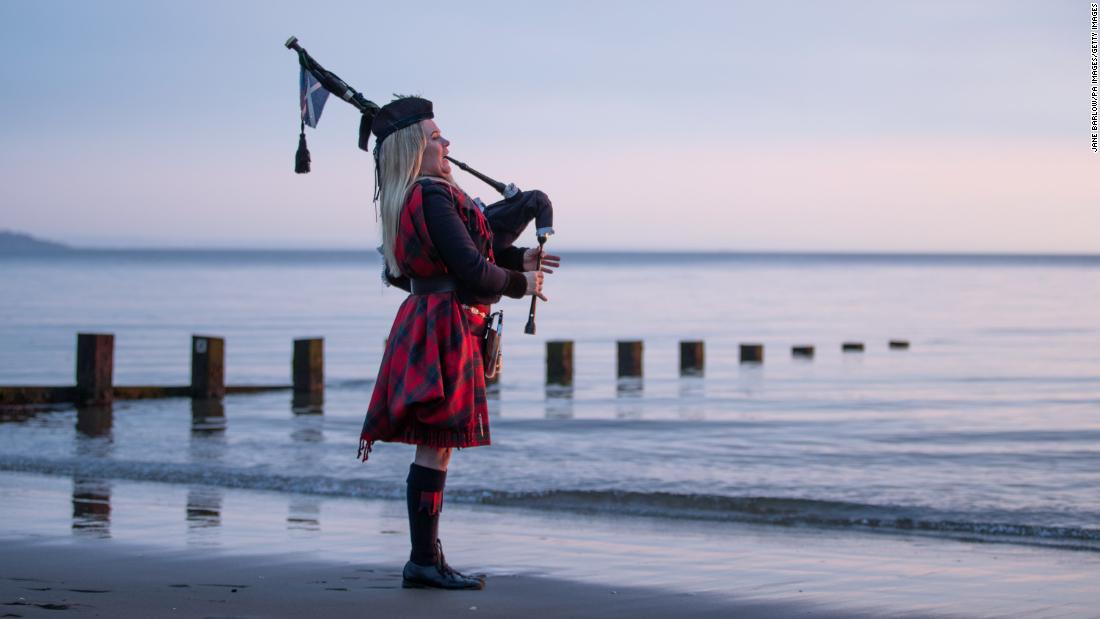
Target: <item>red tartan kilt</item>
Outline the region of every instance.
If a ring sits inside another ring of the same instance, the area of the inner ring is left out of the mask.
[[[483,331],[484,320],[460,305],[453,292],[422,295],[410,295],[399,308],[390,333],[361,436],[361,456],[365,461],[371,443],[378,440],[442,447],[471,447],[490,444],[484,372],[481,355],[479,334]]]

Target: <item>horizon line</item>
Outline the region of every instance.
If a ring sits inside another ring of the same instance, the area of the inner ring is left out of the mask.
[[[898,250],[852,249],[848,250],[822,249],[793,250],[789,249],[625,249],[552,248],[548,251],[568,252],[574,254],[604,255],[705,256],[769,256],[904,257],[1022,257],[1045,258],[1100,258],[1100,252],[1000,251],[916,250]],[[303,253],[360,254],[379,255],[375,248],[336,247],[338,248],[229,246],[202,247],[174,246],[129,246],[99,247],[66,245],[44,249],[4,251],[0,248],[0,254],[59,254],[69,252],[172,252],[191,253]]]

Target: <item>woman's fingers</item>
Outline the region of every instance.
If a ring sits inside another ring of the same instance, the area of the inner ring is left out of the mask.
[[[540,270],[541,271],[530,271],[523,274],[526,276],[528,283],[527,294],[532,294],[544,301],[548,301],[548,299],[542,292],[544,280],[544,272]]]
[[[541,271],[545,273],[553,273],[555,268],[560,267],[560,256],[545,253],[543,249],[541,260]]]
[[[536,288],[536,296],[545,302],[549,300],[543,293],[544,276],[542,272],[537,273]]]

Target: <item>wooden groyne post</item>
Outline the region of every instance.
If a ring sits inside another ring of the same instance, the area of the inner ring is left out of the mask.
[[[224,376],[225,363],[224,359],[225,351],[224,338],[200,335],[192,335],[191,362],[192,373],[190,389],[191,394],[192,432],[220,431],[225,425],[225,412],[223,400],[226,392]]]
[[[224,338],[200,335],[192,335],[191,374],[191,398],[196,399],[222,399],[226,393],[225,382],[225,347]]]
[[[797,358],[812,359],[814,356],[815,350],[813,345],[797,345],[792,347],[791,352],[792,352],[792,356]]]
[[[863,342],[842,342],[842,352],[863,352],[865,348]]]
[[[323,338],[294,339],[292,369],[293,389],[295,396],[307,395],[311,396],[324,394],[324,374],[323,370],[324,354]]]
[[[907,349],[911,346],[908,340],[903,340],[893,339],[889,341],[889,348],[901,350],[902,349]]]
[[[113,409],[112,404],[114,399],[113,376],[114,334],[77,333],[76,385],[73,400],[77,407],[77,431],[88,436],[104,436],[110,432],[113,424]]]
[[[292,362],[292,409],[295,414],[323,414],[324,392],[324,378],[323,365],[324,355],[323,338],[302,338],[294,340]]]
[[[705,367],[704,346],[704,341],[680,341],[680,372],[681,376],[703,376]]]
[[[76,404],[80,406],[112,404],[114,398],[113,381],[114,334],[77,333],[76,389]]]
[[[632,377],[642,378],[643,372],[643,342],[639,340],[634,340],[630,341],[617,341],[617,374],[619,378]]]
[[[740,344],[740,363],[762,363],[764,359],[764,348],[762,344],[754,343],[748,343],[744,344]]]
[[[574,342],[570,340],[553,340],[546,342],[546,385],[554,385],[569,386],[573,384],[574,376],[573,349]]]

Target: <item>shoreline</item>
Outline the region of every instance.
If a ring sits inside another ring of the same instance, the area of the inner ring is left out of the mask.
[[[967,515],[926,509],[924,519],[912,509],[820,500],[759,496],[679,496],[667,493],[645,495],[631,491],[501,492],[458,488],[448,490],[448,505],[499,507],[576,518],[603,518],[654,519],[672,524],[684,522],[764,526],[784,530],[793,529],[812,530],[823,536],[835,533],[889,536],[1037,548],[1073,552],[1100,553],[1100,529],[1001,522],[967,522]],[[201,474],[193,471],[193,465],[158,464],[154,474],[137,475],[125,464],[74,459],[59,462],[10,459],[0,454],[0,473],[64,477],[79,476],[143,483],[166,483],[178,485],[200,485],[229,490],[249,490],[315,496],[320,499],[401,500],[404,485],[357,487],[351,482],[344,488],[337,479],[311,488],[290,476],[264,476],[259,479],[240,471],[202,469]]]
[[[363,595],[384,612],[404,616],[473,610],[491,616],[541,615],[568,616],[955,616],[988,617],[1012,615],[1073,617],[1094,616],[1100,597],[1094,585],[1100,575],[1100,556],[1066,551],[931,539],[927,537],[853,534],[834,531],[752,525],[554,513],[512,507],[446,504],[440,528],[449,562],[459,570],[487,572],[490,586],[466,607],[437,606],[472,597],[432,596],[412,599],[400,587],[399,571],[408,551],[405,504],[397,500],[337,498],[208,486],[2,472],[0,490],[9,499],[0,505],[0,537],[6,548],[0,563],[5,601],[54,591],[60,598],[38,597],[32,603],[101,605],[84,611],[103,612],[104,604],[153,604],[162,599],[177,600],[196,615],[202,606],[210,616],[276,615],[284,606],[264,606],[283,595],[304,599],[330,616],[363,612]],[[248,574],[247,566],[273,570],[264,580],[280,583],[271,595],[230,597],[224,590],[197,585],[247,583],[252,594],[268,590],[233,577]],[[120,600],[103,600],[66,589],[101,589],[119,593]],[[346,592],[330,590],[313,581],[345,579],[357,583]],[[112,607],[110,615],[145,615],[155,607]],[[334,594],[360,592],[346,608]],[[39,585],[11,578],[34,578],[69,583]],[[300,578],[321,571],[332,578]],[[26,587],[51,587],[38,593]]]

